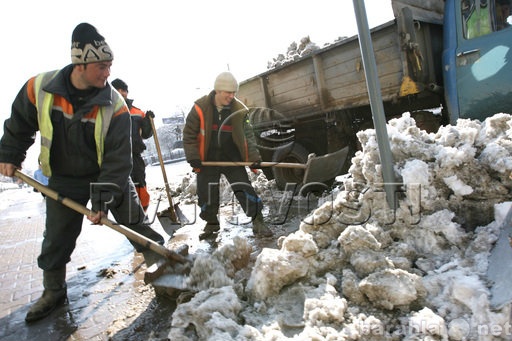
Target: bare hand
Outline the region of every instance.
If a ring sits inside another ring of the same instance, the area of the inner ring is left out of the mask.
[[[87,219],[91,221],[94,225],[102,225],[101,220],[104,217],[106,217],[106,214],[102,211],[92,214],[93,212],[89,215],[88,214]]]
[[[5,175],[3,176],[13,177],[15,171],[18,167],[17,168],[14,164],[8,163],[0,163],[0,174]]]

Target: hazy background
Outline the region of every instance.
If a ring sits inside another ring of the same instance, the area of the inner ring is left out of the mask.
[[[91,0],[80,2],[60,0],[1,1],[0,8],[1,55],[0,70],[0,125],[8,118],[13,100],[25,82],[38,73],[62,68],[70,63],[71,34],[74,28],[81,22],[89,22],[98,29],[114,52],[114,61],[109,82],[119,77],[129,84],[129,96],[140,109],[154,111],[156,115],[155,124],[161,127],[163,118],[182,112],[187,114],[196,99],[212,90],[215,77],[222,71],[230,70],[240,82],[267,70],[268,63],[281,53],[285,54],[292,41],[300,44],[300,39],[307,36],[319,47],[335,42],[337,38],[358,34],[352,0],[319,0],[308,2],[285,0],[272,1],[268,0],[253,1],[227,0],[222,1],[200,0],[179,1]],[[369,26],[373,27],[393,19],[391,0],[365,0]],[[24,169],[36,169],[39,146],[36,142],[30,150],[24,165]]]
[[[16,2],[7,0],[0,4],[0,29],[2,40],[0,71],[0,122],[8,117],[13,99],[28,78],[40,72],[61,68],[70,63],[71,34],[76,25],[82,22],[90,22],[105,37],[115,56],[110,81],[118,77],[128,83],[131,98],[135,99],[134,104],[144,110],[152,109],[157,116],[157,124],[162,123],[160,119],[184,108],[187,113],[196,98],[210,91],[217,74],[228,69],[241,81],[267,70],[267,64],[280,53],[285,53],[289,45],[307,35],[320,47],[327,43],[333,43],[339,36],[350,36],[358,34],[352,0],[320,0],[304,2],[285,0],[236,1],[232,0],[219,1],[201,0],[178,1],[90,0],[83,2],[56,0],[21,0]],[[365,0],[370,28],[393,18],[390,0]]]

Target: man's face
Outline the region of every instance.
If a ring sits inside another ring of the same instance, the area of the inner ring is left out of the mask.
[[[217,91],[216,94],[216,99],[217,105],[227,106],[231,103],[235,96],[236,92],[221,91]]]
[[[110,76],[110,71],[112,64],[111,60],[108,62],[103,62],[91,63],[83,65],[82,80],[88,87],[102,88],[106,86],[108,77]]]

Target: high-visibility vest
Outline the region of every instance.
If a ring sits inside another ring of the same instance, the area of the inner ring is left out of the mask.
[[[195,102],[194,107],[198,115],[200,122],[199,133],[197,136],[197,140],[199,147],[199,154],[202,161],[206,160],[206,152],[205,148],[206,138],[206,129],[211,129],[211,127],[206,127],[204,115],[202,108]],[[249,154],[249,150],[246,138],[244,138],[242,146],[237,145],[239,149],[241,148],[242,150],[239,150],[242,154],[243,161],[248,161]],[[239,102],[241,103],[243,108],[240,110],[248,110],[243,103]],[[249,122],[247,118],[247,123]]]
[[[38,121],[41,138],[41,145],[39,157],[43,174],[49,177],[51,176],[50,157],[50,153],[53,135],[53,126],[51,120],[51,116],[54,100],[54,94],[42,90],[57,74],[59,70],[49,72],[40,74],[35,78],[34,87],[36,106],[38,114]],[[104,151],[104,141],[108,131],[111,120],[115,112],[123,106],[124,102],[119,95],[112,105],[99,107],[95,106],[97,111],[96,116],[92,119],[95,123],[95,133],[94,131],[98,165],[101,167]]]

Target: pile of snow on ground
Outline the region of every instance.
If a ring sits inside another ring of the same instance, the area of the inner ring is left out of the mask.
[[[488,254],[498,237],[512,182],[509,178],[512,167],[512,117],[507,114],[498,114],[484,121],[460,120],[456,126],[441,127],[437,133],[428,133],[418,128],[408,113],[388,124],[388,132],[397,180],[404,183],[398,196],[396,213],[388,208],[384,189],[375,131],[371,129],[357,134],[363,149],[354,156],[349,175],[335,197],[326,201],[301,222],[299,230],[278,240],[278,249],[265,248],[258,257],[247,283],[233,281],[237,267],[233,265],[235,259],[247,259],[247,244],[240,240],[222,247],[208,259],[197,259],[198,266],[208,270],[207,274],[196,269],[191,273],[191,283],[204,284],[190,300],[179,305],[172,317],[173,327],[168,335],[171,340],[492,340],[510,338],[510,305],[497,309],[490,309],[488,284],[486,278]],[[194,274],[210,278],[198,280]]]

